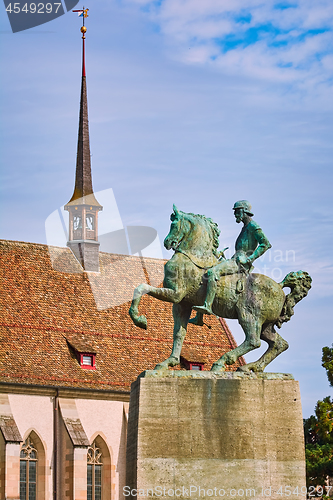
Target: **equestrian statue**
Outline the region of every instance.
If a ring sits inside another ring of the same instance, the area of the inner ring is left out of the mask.
[[[250,272],[253,268],[253,262],[267,251],[271,245],[260,227],[252,218],[253,214],[250,203],[246,200],[240,200],[234,204],[233,210],[237,223],[243,222],[243,227],[236,241],[234,255],[229,259],[225,258],[224,251],[218,251],[220,232],[216,223],[206,216],[182,212],[174,205],[169,233],[164,241],[165,248],[174,250],[174,256],[165,264],[163,287],[157,288],[145,283],[138,286],[135,290],[129,313],[135,325],[143,329],[147,329],[147,318],[139,314],[138,308],[142,295],[147,294],[160,300],[173,303],[174,330],[173,335],[173,347],[170,357],[155,366],[155,371],[179,365],[181,351],[189,322],[199,326],[203,326],[203,314],[211,314],[228,319],[237,319],[245,334],[245,342],[224,355],[212,365],[211,372],[223,372],[226,365],[231,365],[241,356],[259,347],[262,339],[268,343],[268,349],[257,361],[238,367],[240,371],[262,372],[269,363],[288,348],[288,343],[275,331],[275,325],[279,328],[292,317],[295,304],[305,297],[311,287],[311,278],[307,272],[300,271],[289,273],[280,284],[267,276]],[[286,297],[283,287],[289,287],[291,291]],[[197,311],[196,317],[190,319],[192,309]]]

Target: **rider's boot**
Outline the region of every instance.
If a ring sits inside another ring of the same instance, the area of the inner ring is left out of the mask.
[[[197,312],[196,316],[193,318],[189,320],[189,323],[199,326],[203,326],[204,322],[203,321],[203,313],[201,312]]]
[[[212,307],[213,302],[215,297],[217,285],[217,283],[214,277],[213,277],[208,281],[207,288],[207,293],[205,302],[203,306],[194,306],[193,309],[194,309],[200,313],[205,314],[213,314]]]

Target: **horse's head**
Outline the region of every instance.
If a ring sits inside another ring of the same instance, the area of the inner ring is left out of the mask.
[[[164,241],[164,245],[167,250],[172,249],[184,252],[188,255],[190,254],[200,259],[204,262],[216,261],[216,251],[219,245],[218,237],[220,233],[217,224],[205,216],[191,213],[186,213],[179,210],[173,204],[173,212],[170,217],[171,221],[171,225],[169,233]]]
[[[179,246],[185,235],[189,232],[190,228],[190,224],[189,220],[184,217],[185,213],[178,210],[174,204],[173,207],[173,211],[170,217],[171,225],[169,233],[166,237],[164,241],[164,245],[167,250],[171,249],[176,250]]]

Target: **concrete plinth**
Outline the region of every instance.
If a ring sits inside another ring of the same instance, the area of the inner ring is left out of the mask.
[[[302,412],[298,382],[294,381],[291,376],[280,374],[265,374],[227,373],[220,376],[207,372],[166,372],[163,377],[153,372],[146,372],[132,385],[128,428],[126,497],[136,498],[135,489],[139,498],[179,498],[183,499],[216,498],[261,498],[299,500],[305,498],[305,463]]]

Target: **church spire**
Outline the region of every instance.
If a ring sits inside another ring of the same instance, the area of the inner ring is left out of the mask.
[[[88,204],[102,208],[94,196],[92,184],[91,161],[89,135],[88,112],[86,76],[85,63],[85,34],[87,30],[84,24],[84,19],[88,16],[87,9],[80,11],[72,11],[82,13],[83,21],[83,26],[81,27],[82,37],[82,73],[81,90],[80,111],[79,120],[78,143],[77,150],[76,173],[74,192],[67,206],[80,199],[84,202],[86,197],[89,196]]]
[[[87,30],[84,24],[84,20],[88,15],[88,9],[77,11],[83,18],[83,24],[81,28],[82,36],[82,70],[81,93],[78,138],[75,185],[73,195],[64,208],[69,211],[69,238],[67,243],[83,267],[87,271],[99,271],[99,265],[98,220],[98,212],[103,208],[96,199],[93,190],[92,183],[91,162],[89,136],[87,92],[86,82],[85,59],[85,34]]]

